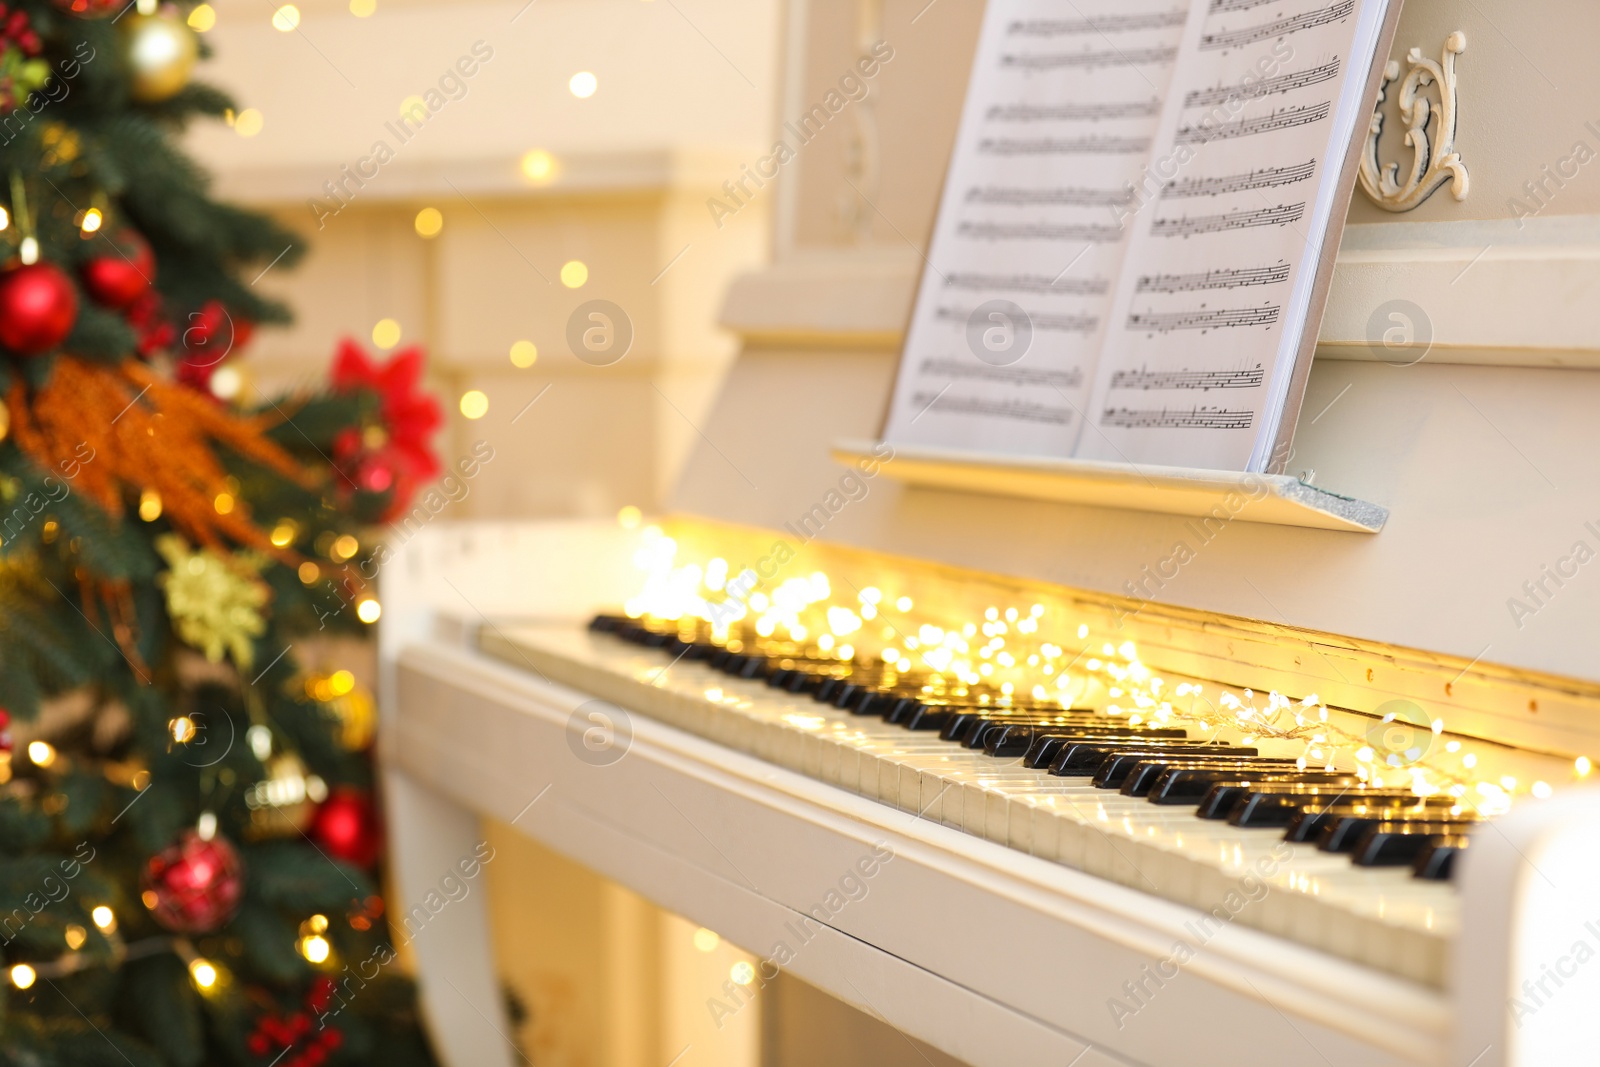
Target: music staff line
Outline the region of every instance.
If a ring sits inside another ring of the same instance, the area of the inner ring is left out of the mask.
[[[1079,296],[1104,296],[1109,290],[1109,281],[1105,278],[1052,278],[1041,275],[999,275],[952,273],[943,276],[945,287],[951,289],[983,292],[1006,291]]]
[[[1182,237],[1263,227],[1289,225],[1299,221],[1304,215],[1306,204],[1302,202],[1297,204],[1203,216],[1158,219],[1151,225],[1151,235],[1161,237]]]
[[[964,200],[969,204],[977,203],[1001,206],[1125,206],[1131,203],[1134,194],[1131,188],[1113,189],[1059,188],[1052,187],[1034,188],[986,186],[970,188]]]
[[[1086,121],[1094,122],[1124,118],[1151,117],[1158,113],[1160,102],[1157,98],[1147,100],[1116,102],[1082,103],[1068,103],[1045,105],[1023,104],[993,105],[984,117],[991,122]]]
[[[1153,371],[1147,369],[1115,371],[1109,383],[1112,389],[1149,391],[1156,390],[1188,390],[1201,391],[1252,388],[1260,387],[1265,379],[1264,367],[1258,363],[1253,368],[1234,370],[1218,370],[1196,371],[1189,370]]]
[[[1277,109],[1270,113],[1233,122],[1208,126],[1204,124],[1180,127],[1175,136],[1175,144],[1205,144],[1213,141],[1233,139],[1280,131],[1317,123],[1327,119],[1331,111],[1331,103],[1324,101],[1319,103],[1296,108]]]
[[[1163,408],[1155,409],[1107,408],[1102,414],[1100,422],[1104,426],[1133,429],[1248,429],[1253,424],[1254,412],[1246,410],[1231,410],[1219,407],[1196,406],[1187,410]]]
[[[1083,242],[1091,244],[1115,243],[1122,237],[1122,229],[1115,225],[1081,224],[1053,225],[1033,223],[1007,224],[988,222],[961,222],[955,231],[959,236],[979,240],[1053,240]]]
[[[1270,266],[1211,270],[1198,273],[1147,275],[1138,277],[1135,292],[1140,293],[1175,293],[1238,288],[1279,284],[1288,279],[1292,267],[1286,261]]]
[[[1098,18],[1016,20],[1008,24],[1007,32],[1009,36],[1040,37],[1068,36],[1092,33],[1099,35],[1183,26],[1187,18],[1187,10],[1176,9],[1172,11],[1118,15],[1106,15]]]
[[[1046,331],[1089,334],[1095,330],[1100,321],[1098,315],[1059,315],[1046,313],[1026,312],[1028,325],[1035,331]],[[940,306],[935,310],[934,319],[938,321],[965,323],[970,321],[976,309]]]
[[[1276,325],[1282,309],[1274,304],[1264,307],[1250,308],[1138,313],[1130,314],[1126,327],[1130,332],[1153,333],[1166,333],[1190,330],[1204,331]]]
[[[1202,35],[1199,46],[1202,51],[1225,50],[1276,38],[1289,36],[1302,31],[1345,20],[1352,14],[1354,7],[1353,0],[1339,0],[1328,7],[1256,26]]]
[[[1119,51],[1060,53],[1022,53],[1002,55],[1000,61],[1001,68],[1035,71],[1063,69],[1081,69],[1092,71],[1103,68],[1170,64],[1177,57],[1177,47],[1152,47]]]
[[[922,361],[918,369],[924,376],[954,380],[972,380],[1023,387],[1042,386],[1060,389],[1077,389],[1083,382],[1082,370],[1076,367],[1061,370],[1015,364],[1008,366],[997,366],[974,361],[970,356],[965,359],[929,357]]]
[[[1075,413],[1069,408],[1053,408],[1046,405],[1018,400],[994,400],[978,397],[954,396],[947,392],[924,391],[916,391],[911,398],[912,406],[927,411],[956,415],[986,416],[1064,426],[1071,423]]]
[[[1100,136],[1062,139],[1047,137],[1030,139],[1008,138],[986,138],[978,143],[978,152],[1001,156],[1036,155],[1124,155],[1148,152],[1151,143],[1149,138],[1123,138]]]
[[[1246,173],[1205,178],[1182,179],[1168,183],[1162,188],[1161,199],[1171,199],[1218,196],[1231,193],[1291,185],[1310,179],[1316,175],[1317,160],[1313,159],[1301,164],[1255,169]]]
[[[1336,58],[1321,66],[1257,81],[1247,84],[1219,85],[1204,89],[1192,90],[1185,95],[1184,102],[1187,108],[1216,106],[1235,101],[1246,101],[1291,91],[1331,80],[1338,76],[1342,59]]]

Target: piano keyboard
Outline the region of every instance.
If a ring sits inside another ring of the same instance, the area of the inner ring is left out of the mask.
[[[1459,903],[1447,879],[1481,817],[1450,797],[1420,797],[1266,751],[1268,747],[1197,739],[1179,723],[1154,726],[1094,709],[1008,701],[1004,706],[921,696],[893,673],[829,660],[766,659],[644,628],[626,619],[600,615],[588,629],[570,625],[490,628],[479,635],[484,650],[510,663],[750,755],[939,824],[1199,909],[1197,936],[1219,923],[1239,922],[1429,986],[1443,987],[1447,949],[1459,926]]]

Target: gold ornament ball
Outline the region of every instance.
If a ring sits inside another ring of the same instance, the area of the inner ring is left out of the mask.
[[[173,97],[187,85],[198,54],[198,43],[195,33],[175,14],[160,13],[149,15],[131,13],[123,18],[122,23],[127,60],[132,72],[131,92],[134,99],[146,103],[160,102]]]

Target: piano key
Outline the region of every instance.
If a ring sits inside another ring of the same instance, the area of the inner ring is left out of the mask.
[[[1417,857],[1413,865],[1413,877],[1434,882],[1451,879],[1458,856],[1467,849],[1469,838],[1463,834],[1447,834],[1430,837],[1428,845]]]
[[[1443,820],[1439,821],[1415,822],[1409,821],[1372,823],[1360,837],[1352,851],[1352,862],[1360,867],[1412,866],[1435,837],[1447,835],[1462,836],[1463,820]]]
[[[1221,770],[1204,768],[1179,768],[1162,775],[1148,791],[1147,798],[1150,803],[1162,805],[1197,805],[1215,791],[1220,783],[1233,779],[1232,787],[1241,795],[1250,791],[1251,783],[1238,781],[1234,776]],[[1324,771],[1297,771],[1292,774],[1264,775],[1258,777],[1257,782],[1270,781],[1275,784],[1316,784],[1328,782],[1358,784],[1359,780],[1352,776],[1336,774]]]
[[[1203,757],[1179,758],[1160,756],[1137,760],[1123,771],[1123,760],[1108,761],[1108,766],[1097,773],[1093,781],[1103,788],[1117,788],[1123,795],[1145,798],[1160,779],[1174,769],[1213,769],[1220,775],[1232,776],[1250,772],[1252,768],[1287,770],[1295,769],[1297,763],[1294,759],[1243,755],[1238,756],[1208,755]]]
[[[1416,798],[1410,792],[1373,790],[1356,778],[1340,779],[1336,777],[1325,783],[1278,787],[1269,784],[1249,790],[1217,818],[1224,818],[1232,825],[1244,827],[1287,829],[1301,810],[1321,811],[1332,806],[1357,800],[1368,802],[1390,800],[1397,802]]]
[[[1451,817],[1449,807],[1436,804],[1418,803],[1401,806],[1365,805],[1358,807],[1335,806],[1325,813],[1323,828],[1316,839],[1318,848],[1327,852],[1352,852],[1368,829],[1381,823],[1407,819],[1449,821],[1463,825],[1478,818],[1467,811]]]
[[[1061,747],[1049,768],[1049,773],[1056,776],[1092,777],[1109,758],[1137,754],[1154,755],[1196,753],[1208,749],[1232,755],[1253,755],[1257,751],[1253,748],[1216,744],[1215,742],[1183,739],[1153,739],[1147,742],[1126,743],[1107,738],[1069,742]]]

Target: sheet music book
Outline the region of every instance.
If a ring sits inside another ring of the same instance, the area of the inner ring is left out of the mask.
[[[1400,0],[1012,0],[989,0],[958,136],[885,427],[887,440],[1007,455],[1041,455],[1213,469],[1269,471],[1286,459],[1355,170],[1357,131],[1365,131]]]

